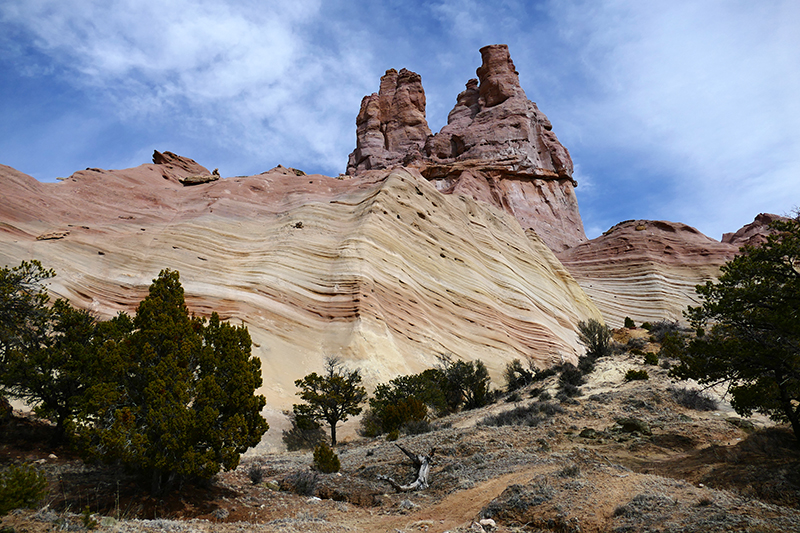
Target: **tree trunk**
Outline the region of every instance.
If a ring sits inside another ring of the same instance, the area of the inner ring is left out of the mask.
[[[425,489],[429,487],[429,483],[430,465],[435,452],[435,448],[428,454],[416,454],[404,448],[398,444],[395,445],[411,459],[418,471],[416,480],[412,483],[407,485],[401,485],[393,479],[387,476],[378,476],[378,479],[385,480],[394,488],[399,492],[405,492]]]
[[[335,422],[330,424],[331,428],[331,446],[336,446],[337,442],[336,435],[336,424]]]

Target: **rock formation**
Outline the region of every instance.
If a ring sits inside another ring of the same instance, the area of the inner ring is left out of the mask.
[[[37,259],[57,272],[50,291],[103,317],[134,309],[161,268],[179,270],[190,310],[204,316],[215,310],[224,318],[247,324],[255,344],[253,352],[261,358],[271,423],[282,419],[281,411],[297,401],[293,381],[312,371],[320,371],[325,355],[338,355],[354,367],[360,367],[370,385],[433,366],[444,353],[467,360],[481,358],[498,384],[506,364],[514,359],[529,360],[542,367],[581,355],[575,328],[578,321],[602,316],[553,254],[535,235],[528,236],[511,215],[466,196],[442,195],[415,170],[372,171],[346,180],[316,175],[302,176],[281,167],[261,175],[223,179],[190,187],[164,177],[162,164],[147,164],[132,169],[79,171],[60,183],[43,183],[7,167],[0,167],[0,265],[15,265],[24,259]],[[175,165],[171,171],[179,178],[195,174],[196,170]],[[63,239],[37,240],[38,236],[62,231]]]
[[[762,213],[757,215],[753,222],[746,225],[734,233],[725,233],[722,237],[722,242],[739,247],[747,245],[756,246],[763,244],[766,240],[766,236],[770,233],[769,224],[778,220],[786,220],[788,218],[773,214]]]
[[[506,45],[492,45],[481,48],[482,64],[477,70],[478,79],[469,80],[448,117],[448,124],[432,136],[425,121],[424,107],[425,99],[419,76],[404,70],[398,75],[391,69],[382,80],[380,94],[364,97],[357,121],[357,147],[350,157],[347,173],[353,175],[372,169],[390,168],[398,164],[415,167],[442,192],[467,195],[505,210],[515,216],[524,228],[532,228],[556,252],[586,241],[574,190],[576,183],[572,178],[573,167],[569,153],[553,133],[550,121],[524,93]],[[395,140],[389,135],[395,131]]]
[[[664,320],[683,320],[682,313],[688,305],[697,305],[699,301],[694,286],[716,278],[721,265],[736,255],[738,247],[712,239],[686,224],[661,221],[632,220],[618,224],[599,237],[557,254],[560,260],[601,311],[608,324],[613,327],[621,327],[626,315],[636,322]]]
[[[368,170],[390,168],[398,164],[406,166],[414,166],[421,160],[421,151],[430,133],[425,114],[426,99],[419,75],[404,68],[399,73],[393,69],[389,69],[381,79],[380,91],[364,97],[357,118],[357,147],[349,157],[347,174],[353,175]]]

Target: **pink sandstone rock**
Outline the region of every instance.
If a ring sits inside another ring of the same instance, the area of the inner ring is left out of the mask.
[[[777,220],[787,220],[787,218],[778,215],[766,213],[761,213],[755,217],[753,222],[744,226],[734,233],[724,233],[721,242],[741,247],[746,245],[757,246],[765,242],[767,236],[770,232],[769,224]]]
[[[389,168],[397,164],[412,166],[421,158],[420,152],[430,132],[425,116],[425,95],[419,75],[404,68],[399,73],[393,69],[389,69],[381,79],[380,92],[364,97],[357,119],[357,147],[349,157],[347,174],[354,175],[362,171]]]
[[[347,173],[354,176],[366,170],[386,168],[399,164],[415,167],[442,192],[467,195],[505,210],[515,216],[524,229],[534,229],[552,250],[561,251],[586,240],[574,190],[576,183],[572,178],[573,166],[569,153],[553,133],[550,121],[524,93],[506,45],[491,45],[481,49],[483,63],[477,70],[478,79],[469,80],[448,117],[448,123],[438,134],[430,135],[424,113],[425,96],[418,75],[404,70],[398,76],[392,69],[381,79],[381,93],[365,97],[357,121],[357,147],[350,157]],[[415,97],[396,96],[406,91]]]

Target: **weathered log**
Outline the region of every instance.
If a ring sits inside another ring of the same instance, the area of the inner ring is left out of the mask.
[[[404,448],[398,444],[395,445],[407,456],[411,459],[417,471],[417,479],[412,483],[404,486],[388,476],[380,475],[377,478],[386,481],[398,492],[405,492],[425,489],[429,487],[429,483],[430,465],[435,452],[435,448],[428,454],[416,454]]]

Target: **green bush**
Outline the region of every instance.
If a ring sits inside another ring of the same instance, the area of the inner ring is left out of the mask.
[[[648,365],[658,365],[659,359],[659,355],[656,353],[651,352],[647,352],[645,353],[644,354],[644,363]]]
[[[524,368],[520,360],[515,358],[512,362],[507,364],[504,372],[504,376],[506,383],[506,392],[510,393],[528,385],[534,381],[534,373],[531,368]]]
[[[12,466],[0,473],[0,517],[15,509],[34,506],[47,495],[47,479],[43,474],[30,465],[22,465],[18,466]]]
[[[339,471],[341,466],[340,461],[336,453],[324,442],[321,442],[314,450],[313,459],[314,468],[318,471],[324,473],[334,473]]]
[[[644,329],[648,331],[650,331],[652,328],[652,324],[649,322],[643,322],[641,326]]]
[[[624,327],[628,329],[635,329],[636,327],[634,322],[631,318],[626,316],[624,320]]]
[[[306,449],[309,450],[313,449],[327,438],[325,431],[319,423],[312,419],[305,417],[299,417],[292,411],[284,411],[291,423],[291,429],[282,431],[282,439],[288,451],[294,451]]]
[[[635,370],[631,369],[626,372],[624,379],[629,382],[629,381],[642,380],[648,380],[649,376],[646,370]]]
[[[581,370],[573,365],[566,362],[562,367],[561,373],[559,379],[559,385],[563,388],[568,384],[577,387],[585,383]]]
[[[578,325],[578,336],[579,342],[585,346],[587,351],[586,355],[595,359],[607,356],[611,354],[610,344],[611,338],[611,333],[608,327],[594,319],[591,319],[587,322],[580,321]]]
[[[189,316],[178,272],[164,269],[149,288],[149,294],[138,306],[133,322],[135,329],[106,353],[104,375],[86,393],[78,431],[84,447],[93,456],[105,461],[120,463],[149,483],[152,494],[165,493],[184,482],[210,479],[222,469],[231,470],[238,465],[241,453],[259,443],[268,426],[261,414],[266,399],[254,393],[262,384],[260,359],[251,355],[252,342],[246,326],[235,326],[222,322],[216,312],[207,320]]]

